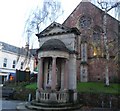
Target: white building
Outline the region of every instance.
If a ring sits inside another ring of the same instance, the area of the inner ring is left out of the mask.
[[[15,76],[16,70],[16,69],[19,70],[26,70],[24,69],[29,68],[32,73],[34,69],[34,56],[32,54],[34,51],[35,53],[35,49],[33,52],[33,49],[29,50],[29,52],[27,51],[27,47],[25,48],[21,48],[13,46],[3,42],[0,42],[0,77],[1,77],[0,79],[3,79],[0,81],[5,81],[7,80],[9,75],[11,74],[11,75]],[[32,52],[31,54],[31,50]]]

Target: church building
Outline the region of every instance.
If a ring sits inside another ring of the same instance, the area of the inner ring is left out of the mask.
[[[39,59],[44,58],[42,67],[44,67],[45,71],[42,71],[46,74],[46,78],[43,81],[45,82],[44,86],[50,85],[49,84],[51,80],[50,78],[55,78],[50,73],[51,71],[52,63],[55,63],[54,72],[52,69],[52,71],[58,75],[56,78],[55,82],[57,82],[58,87],[63,87],[63,85],[61,84],[65,77],[68,81],[67,77],[69,77],[69,81],[70,81],[77,75],[77,80],[82,82],[93,81],[104,81],[105,79],[105,74],[106,58],[104,42],[103,21],[104,11],[103,11],[91,3],[89,2],[80,2],[80,3],[69,16],[65,21],[61,24],[55,22],[53,23],[45,29],[39,34],[37,34],[39,42],[40,47],[38,51],[38,57]],[[114,81],[115,77],[116,79],[118,75],[117,69],[118,69],[116,57],[118,50],[118,21],[114,18],[111,16],[107,14],[107,36],[108,40],[109,52],[110,59],[108,65],[109,73],[109,77],[110,81]],[[74,87],[74,80],[73,83],[69,84],[70,87]],[[63,72],[69,73],[69,76],[64,74]],[[65,65],[68,64],[67,66]]]
[[[73,109],[78,107],[77,104],[77,81],[83,82],[94,81],[104,81],[105,79],[106,54],[105,51],[104,40],[103,21],[104,11],[103,11],[91,3],[89,2],[81,2],[69,16],[64,22],[65,23],[61,24],[54,22],[51,24],[41,32],[35,35],[38,37],[39,45],[39,49],[37,50],[38,58],[38,76],[37,85],[38,89],[36,91],[36,100],[31,103],[31,105],[27,105],[28,108],[35,108],[36,105],[38,109],[47,109],[45,108],[57,110],[57,108],[65,110],[67,108]],[[110,59],[108,64],[109,78],[111,82],[118,77],[117,57],[118,45],[118,21],[109,15],[107,15],[107,36],[108,40],[109,52]]]
[[[77,58],[78,63],[77,64],[78,69],[77,70],[78,79],[82,82],[93,81],[103,81],[105,80],[105,76],[106,58],[104,36],[104,29],[103,31],[104,25],[103,21],[104,22],[103,18],[105,13],[100,9],[96,6],[90,2],[81,2],[74,10],[64,22],[65,23],[61,24],[70,28],[75,27],[81,32],[80,38],[81,36],[80,46],[78,50],[79,52],[80,50],[80,58]],[[114,80],[118,78],[118,68],[119,70],[118,63],[118,24],[119,24],[118,20],[107,14],[107,18],[106,16],[107,22],[106,29],[107,31],[106,35],[108,40],[108,50],[109,54],[108,73],[110,75],[108,75],[111,82],[115,82]]]

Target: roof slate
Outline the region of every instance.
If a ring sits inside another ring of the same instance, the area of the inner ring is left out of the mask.
[[[24,47],[20,48],[6,43],[0,41],[0,45],[2,46],[2,50],[14,53],[21,55],[26,55],[27,53],[27,51]],[[30,54],[35,55],[36,54],[36,50],[38,49],[30,49]]]

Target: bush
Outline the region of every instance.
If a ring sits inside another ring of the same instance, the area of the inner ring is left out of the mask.
[[[118,77],[114,76],[113,77],[112,76],[110,80],[111,82],[112,83],[120,83],[120,79]]]

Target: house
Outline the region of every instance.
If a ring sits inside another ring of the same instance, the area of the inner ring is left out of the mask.
[[[7,81],[8,79],[12,80],[15,79],[16,70],[20,70],[23,71],[29,69],[32,73],[34,70],[34,58],[33,54],[34,55],[36,50],[32,49],[31,48],[28,52],[27,50],[27,46],[26,48],[21,48],[11,45],[8,44],[3,42],[0,42],[0,76],[2,80],[2,82]]]

